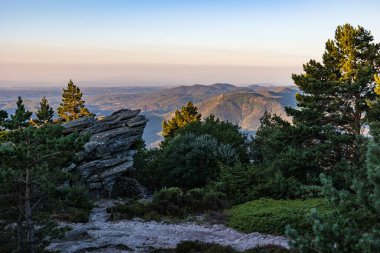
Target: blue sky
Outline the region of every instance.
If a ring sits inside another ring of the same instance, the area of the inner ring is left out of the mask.
[[[82,80],[115,80],[129,84],[172,83],[212,82],[221,81],[245,84],[257,82],[272,82],[282,84],[291,83],[290,74],[301,70],[302,64],[312,58],[319,60],[322,54],[326,40],[333,37],[335,26],[346,23],[362,26],[371,31],[377,42],[380,37],[379,13],[380,1],[320,1],[274,1],[212,0],[172,1],[150,1],[138,0],[130,1],[102,0],[60,0],[32,1],[0,0],[0,74],[2,80],[23,81],[48,81],[75,78]],[[126,71],[120,66],[125,66]]]

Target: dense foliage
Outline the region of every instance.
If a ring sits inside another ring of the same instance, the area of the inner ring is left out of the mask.
[[[49,232],[53,232],[52,214],[66,213],[74,221],[86,221],[92,205],[84,189],[69,185],[61,187],[67,181],[75,182],[75,178],[64,172],[61,168],[74,158],[75,153],[79,151],[86,140],[86,136],[80,136],[76,133],[65,135],[61,134],[63,129],[60,125],[50,124],[47,119],[46,123],[41,121],[38,127],[31,123],[32,113],[26,110],[20,97],[18,98],[16,113],[3,120],[2,125],[6,133],[0,137],[0,217],[3,221],[0,238],[5,239],[3,233],[14,235],[2,242],[4,248],[15,250],[19,252],[33,252],[41,247],[46,243],[45,239]],[[15,231],[9,224],[17,224]],[[80,204],[72,200],[81,199]]]
[[[135,158],[136,178],[154,194],[151,201],[136,201],[108,209],[112,219],[140,217],[146,219],[159,219],[163,217],[184,218],[188,215],[198,214],[211,211],[220,211],[233,205],[238,205],[228,210],[228,225],[243,231],[284,234],[286,225],[290,244],[298,252],[380,252],[380,48],[380,44],[374,43],[371,33],[363,28],[346,24],[337,28],[334,39],[327,41],[321,63],[311,59],[304,67],[304,73],[291,76],[300,91],[296,96],[297,108],[286,108],[287,115],[294,121],[289,122],[276,115],[265,113],[261,119],[261,124],[251,141],[240,131],[239,127],[211,116],[202,120],[197,108],[190,102],[177,111],[172,119],[163,122],[163,134],[165,138],[159,148],[149,150],[142,147]],[[42,229],[53,229],[54,225],[42,221],[51,221],[52,216],[71,221],[86,221],[91,205],[84,188],[74,184],[76,178],[61,170],[81,147],[86,137],[77,134],[63,135],[61,126],[52,124],[53,111],[46,98],[42,99],[35,124],[31,124],[32,113],[26,110],[19,96],[15,113],[9,117],[5,111],[0,111],[0,217],[6,224],[1,228],[0,241],[6,250],[30,251],[38,245]],[[85,106],[80,89],[70,80],[58,111],[61,121],[68,121],[91,114]],[[174,252],[234,252],[232,248],[189,242],[178,245]],[[9,235],[9,243],[4,242],[5,234]],[[7,224],[16,224],[15,230]]]
[[[371,33],[360,26],[356,27],[347,24],[337,27],[334,39],[328,40],[321,62],[310,60],[304,67],[304,73],[291,76],[300,91],[296,96],[297,108],[286,108],[287,113],[294,121],[290,123],[271,113],[264,113],[259,127],[247,150],[246,139],[236,126],[210,118],[203,121],[192,122],[181,128],[176,129],[175,133],[164,141],[159,149],[141,152],[137,161],[140,178],[155,183],[154,190],[159,190],[164,186],[175,186],[188,190],[195,187],[221,193],[229,204],[248,203],[232,208],[228,224],[248,232],[284,233],[285,225],[291,225],[287,232],[292,246],[301,252],[380,252],[380,231],[378,226],[380,214],[380,138],[380,44],[374,42]],[[229,152],[217,153],[221,147]],[[176,201],[169,198],[168,205]],[[370,126],[371,134],[367,134]]]
[[[333,213],[333,209],[330,208],[328,202],[322,199],[292,200],[283,200],[261,199],[242,204],[234,207],[228,211],[229,219],[228,224],[232,227],[247,233],[258,232],[272,234],[285,234],[285,226],[289,225],[302,231],[308,231],[311,227],[309,219],[311,207],[317,209],[321,215],[325,215],[329,213]]]
[[[8,118],[8,113],[5,111],[4,110],[0,110],[0,123],[1,123],[6,119]]]
[[[213,115],[209,115],[211,116],[204,118],[203,122],[199,121],[195,121],[190,123],[185,127],[178,130],[178,134],[184,134],[191,133],[197,136],[205,135],[209,135],[216,139],[217,142],[224,145],[228,145],[235,149],[240,161],[244,162],[248,162],[249,159],[247,153],[247,136],[243,134],[240,130],[239,126],[232,124],[228,122],[221,121]],[[165,140],[163,144],[165,146]]]
[[[168,121],[164,120],[162,124],[162,136],[166,138],[170,138],[174,136],[175,132],[179,129],[184,127],[185,126],[189,123],[195,121],[200,121],[202,115],[198,113],[198,111],[197,107],[193,105],[191,101],[189,101],[186,106],[182,106],[181,110],[176,110],[174,116],[169,120]]]
[[[111,219],[129,218],[140,217],[148,220],[155,219],[159,219],[162,217],[183,218],[187,215],[203,213],[209,211],[221,210],[226,207],[228,203],[225,200],[225,196],[221,193],[212,191],[205,189],[194,189],[184,192],[179,188],[167,188],[155,193],[151,202],[141,202],[137,201],[123,205],[116,206],[108,209],[111,214]]]
[[[288,228],[287,233],[290,239],[291,246],[296,248],[301,252],[380,252],[380,219],[380,149],[378,136],[379,130],[379,119],[378,98],[379,92],[378,88],[379,80],[375,74],[379,69],[379,44],[372,43],[372,37],[369,32],[360,27],[356,28],[347,25],[337,28],[335,41],[328,41],[326,45],[326,52],[324,56],[324,65],[318,64],[318,72],[315,63],[306,66],[314,70],[314,74],[326,79],[319,82],[328,90],[334,91],[328,97],[324,93],[318,107],[311,98],[299,96],[300,104],[308,111],[319,112],[318,122],[323,124],[319,128],[329,125],[334,132],[335,136],[340,135],[338,139],[328,139],[332,142],[336,140],[336,149],[329,149],[325,155],[334,155],[334,150],[340,150],[339,159],[344,159],[349,166],[361,162],[367,166],[356,166],[356,174],[348,169],[343,172],[351,178],[346,181],[352,184],[348,187],[343,187],[335,181],[340,179],[333,172],[330,177],[322,174],[323,194],[330,203],[338,211],[333,215],[321,216],[318,212],[314,212],[312,233],[303,235],[294,229]],[[361,135],[363,124],[370,124],[372,133],[374,138],[370,141],[366,155],[362,147],[365,143],[365,137]],[[303,117],[304,113],[296,112],[295,121],[307,122]],[[306,79],[303,84],[309,88],[313,87],[313,82]],[[298,78],[303,79],[315,75],[310,74]],[[345,142],[341,141],[341,136],[345,136]],[[316,121],[312,126],[317,125]],[[363,157],[366,157],[365,163]]]
[[[70,80],[68,84],[66,89],[63,89],[62,97],[62,101],[59,106],[57,110],[58,115],[61,121],[69,121],[74,120],[85,116],[89,116],[93,115],[89,111],[85,105],[85,101],[82,98],[82,93],[78,86],[77,86]]]
[[[371,134],[377,142],[380,141],[380,122],[379,118],[380,112],[380,76],[376,74],[375,79],[376,85],[374,89],[375,95],[376,93],[376,98],[372,100],[368,100],[367,103],[370,109],[367,116],[368,122],[370,124],[371,128]]]
[[[203,187],[212,181],[218,178],[220,171],[220,164],[231,165],[238,161],[243,162],[247,161],[246,150],[246,138],[243,134],[239,132],[239,128],[229,123],[218,121],[214,117],[210,117],[201,122],[193,122],[188,124],[181,129],[171,138],[167,138],[161,145],[160,149],[150,150],[141,150],[135,160],[135,164],[138,179],[149,188],[153,190],[159,190],[163,187],[179,187],[183,189],[190,189],[199,187]]]
[[[331,205],[335,206],[338,212],[328,216],[321,216],[320,213],[314,211],[313,234],[301,236],[295,229],[288,228],[287,234],[289,235],[291,245],[303,252],[380,252],[380,151],[380,147],[379,143],[370,142],[367,155],[367,176],[364,180],[354,179],[351,188],[346,190],[338,190],[333,186],[333,182],[331,178],[322,175],[321,179],[324,185],[324,194]]]
[[[214,189],[224,193],[231,204],[238,204],[255,199],[264,198],[262,197],[277,199],[292,197],[303,197],[305,193],[305,187],[301,187],[299,183],[292,177],[284,177],[277,169],[247,164],[237,163],[233,166],[220,165],[220,173],[218,179],[208,186]]]
[[[150,252],[153,253],[236,253],[242,251],[235,251],[232,247],[224,246],[218,244],[208,243],[204,243],[196,241],[184,241],[177,245],[176,249],[156,249]],[[242,253],[286,253],[291,251],[281,247],[269,245],[265,246],[260,246],[253,249],[243,251]]]
[[[293,117],[293,121],[297,127],[303,127],[309,130],[314,129],[314,134],[308,138],[304,138],[304,146],[309,147],[329,144],[331,148],[320,159],[320,166],[327,169],[331,167],[342,158],[350,162],[360,162],[361,153],[359,149],[361,140],[356,137],[361,135],[369,107],[367,101],[373,99],[375,95],[373,91],[374,85],[374,77],[379,67],[380,45],[373,42],[373,37],[370,32],[359,26],[355,28],[347,24],[342,26],[338,26],[335,33],[335,38],[326,42],[325,52],[322,58],[322,63],[312,60],[303,66],[305,73],[298,75],[293,75],[293,80],[303,93],[296,96],[298,109],[287,108],[289,115]]]
[[[29,126],[32,114],[33,113],[27,110],[26,110],[22,100],[19,96],[18,99],[16,103],[17,106],[14,114],[10,115],[10,118],[3,118],[2,123],[2,127],[6,129],[15,130],[25,127]],[[4,114],[4,116],[9,116],[6,114]]]
[[[54,112],[53,108],[50,106],[46,97],[44,97],[41,99],[40,106],[36,114],[37,120],[36,118],[35,122],[40,125],[43,124],[51,123],[53,122]]]

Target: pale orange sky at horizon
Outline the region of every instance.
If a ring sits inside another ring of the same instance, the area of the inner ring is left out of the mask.
[[[4,78],[0,82],[0,87],[5,87],[9,88],[17,86],[21,87],[35,86],[64,86],[70,78],[81,86],[170,86],[199,84],[228,83],[234,84],[240,86],[261,83],[280,85],[291,85],[291,74],[300,72],[302,67],[274,67],[266,66],[262,67],[248,66],[196,65],[183,65],[125,64],[44,64],[28,63],[0,64],[0,76]],[[23,72],[23,77],[17,74]],[[286,83],[282,80],[290,80]]]
[[[377,23],[379,2],[372,0],[353,1],[347,0],[336,0],[304,1],[300,0],[284,1],[277,0],[259,1],[227,0],[214,1],[202,0],[183,1],[151,0],[131,1],[72,0],[60,1],[34,0],[13,0],[0,3],[0,87],[12,86],[45,85],[64,85],[70,78],[86,85],[165,85],[190,85],[195,83],[208,84],[219,82],[241,85],[257,83],[270,83],[278,85],[292,85],[291,74],[302,72],[302,65],[312,59],[321,60],[326,40],[334,38],[334,31],[338,25],[349,23],[355,26],[360,25],[371,31],[376,41],[380,38],[380,27]]]

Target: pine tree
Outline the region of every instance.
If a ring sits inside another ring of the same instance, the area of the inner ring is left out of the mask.
[[[189,123],[195,121],[200,121],[201,119],[201,114],[198,113],[198,111],[197,107],[193,105],[193,104],[190,100],[185,107],[184,105],[179,112],[179,110],[176,110],[173,118],[169,120],[168,121],[164,120],[162,126],[162,133],[163,137],[168,138],[169,138],[173,137],[175,133],[178,129],[182,128],[188,124]]]
[[[57,110],[59,116],[61,120],[66,122],[80,118],[86,116],[93,116],[85,106],[85,102],[82,98],[82,93],[79,88],[73,83],[71,78],[66,89],[63,89],[62,100]]]
[[[313,230],[311,235],[308,234],[302,235],[295,230],[288,227],[287,234],[289,241],[291,247],[296,249],[301,253],[315,252],[334,253],[375,253],[380,252],[380,147],[379,142],[370,142],[367,153],[367,177],[361,180],[356,178],[353,182],[350,190],[337,190],[333,185],[332,179],[322,175],[321,179],[324,186],[324,194],[331,205],[335,207],[335,211],[322,217],[318,215],[317,210],[313,210]]]
[[[374,75],[379,66],[380,52],[380,45],[373,42],[373,38],[370,32],[359,26],[355,28],[348,24],[337,27],[334,40],[327,40],[326,49],[322,59],[322,63],[312,60],[304,65],[304,74],[297,75],[293,74],[292,78],[301,91],[296,96],[298,108],[286,108],[288,115],[293,117],[293,122],[297,128],[310,132],[309,138],[304,138],[304,147],[310,147],[329,144],[331,148],[327,148],[322,160],[318,161],[323,169],[329,169],[343,158],[354,163],[360,163],[360,149],[363,142],[361,136],[366,122],[365,117],[369,109],[367,100],[374,98]]]
[[[2,125],[6,128],[13,130],[29,126],[30,121],[32,114],[32,112],[26,110],[22,100],[21,97],[18,97],[17,106],[15,113],[16,114],[11,115],[10,119],[5,120]]]
[[[377,95],[376,99],[372,100],[368,100],[367,103],[370,108],[370,112],[369,110],[367,117],[367,120],[371,127],[371,133],[373,137],[374,137],[376,141],[380,141],[380,120],[379,122],[380,116],[380,77],[379,75],[375,75],[376,88],[375,86],[374,91]]]
[[[63,127],[57,124],[47,124],[37,128],[32,126],[24,127],[21,126],[15,130],[9,131],[6,137],[6,142],[0,144],[0,219],[9,222],[6,224],[17,224],[17,252],[33,252],[39,242],[36,237],[36,227],[43,228],[44,223],[35,224],[34,212],[45,205],[52,207],[56,200],[56,194],[59,188],[64,182],[68,178],[60,167],[64,165],[74,156],[75,152],[80,151],[85,139],[77,134],[63,135],[62,133]],[[49,222],[46,219],[42,222]]]
[[[323,194],[331,205],[335,211],[322,217],[318,215],[317,211],[313,209],[313,233],[302,235],[295,230],[288,227],[286,232],[289,239],[290,246],[296,249],[301,253],[311,252],[340,253],[375,253],[380,252],[380,141],[379,137],[380,127],[380,88],[379,90],[380,80],[376,74],[375,78],[377,85],[374,90],[377,95],[375,99],[367,101],[367,105],[369,106],[368,117],[371,127],[371,133],[374,138],[369,142],[366,157],[366,177],[352,177],[352,183],[350,189],[337,190],[331,178],[322,174],[321,179],[323,186]]]
[[[54,114],[54,111],[52,107],[51,108],[46,97],[41,98],[40,107],[36,113],[37,119],[36,123],[37,122],[39,124],[43,124],[52,123]]]

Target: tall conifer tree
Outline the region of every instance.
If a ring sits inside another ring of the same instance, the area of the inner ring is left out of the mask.
[[[27,110],[26,110],[22,100],[19,96],[17,102],[17,107],[15,111],[15,114],[11,115],[10,119],[5,120],[2,124],[5,127],[9,129],[13,130],[29,126],[30,121],[32,114],[33,113]]]
[[[369,111],[367,116],[367,120],[371,127],[371,133],[373,137],[374,137],[376,141],[380,142],[380,76],[375,74],[375,78],[376,86],[374,90],[377,96],[376,99],[368,101],[368,106],[370,107],[370,111]]]
[[[9,131],[6,137],[7,142],[0,145],[0,219],[9,223],[7,224],[17,224],[17,239],[18,241],[17,252],[35,252],[36,247],[40,242],[36,240],[36,229],[39,230],[46,220],[40,222],[39,224],[35,224],[36,220],[34,216],[35,211],[46,205],[51,207],[55,200],[55,195],[60,187],[68,177],[61,168],[80,150],[86,139],[76,134],[62,135],[63,127],[57,124],[47,124],[37,128],[32,126],[25,127],[21,126],[13,131]]]
[[[373,91],[375,85],[374,76],[380,64],[379,44],[374,43],[370,32],[359,26],[355,28],[348,24],[337,27],[334,39],[327,41],[321,63],[311,59],[304,67],[305,74],[293,74],[292,78],[301,91],[296,97],[298,109],[287,108],[288,115],[292,116],[295,126],[305,129],[311,133],[308,138],[304,138],[304,146],[309,147],[328,143],[331,147],[326,150],[325,158],[321,165],[327,168],[342,158],[352,161],[359,161],[361,142],[361,136],[366,122],[365,117],[369,107],[367,103],[367,99],[373,99],[375,95]]]
[[[40,107],[36,113],[37,119],[37,123],[39,124],[43,124],[50,123],[53,121],[54,111],[52,107],[51,108],[46,97],[41,98]]]
[[[57,110],[59,116],[61,120],[66,122],[80,118],[86,116],[92,116],[93,114],[89,112],[85,105],[85,101],[82,98],[82,93],[80,89],[73,83],[71,78],[66,89],[63,89],[62,100]]]
[[[168,138],[173,137],[175,132],[189,123],[195,121],[200,121],[201,119],[201,114],[198,113],[198,111],[197,107],[193,105],[193,104],[190,100],[185,107],[184,105],[179,112],[179,110],[176,110],[173,118],[169,120],[168,121],[164,120],[162,126],[162,133],[163,137]]]
[[[351,189],[344,190],[340,190],[334,187],[335,182],[329,177],[321,174],[321,180],[323,184],[323,194],[329,203],[334,207],[334,211],[323,216],[318,215],[318,210],[313,210],[313,226],[312,233],[302,235],[297,230],[287,227],[287,234],[290,246],[297,249],[297,252],[304,253],[314,252],[337,253],[375,253],[380,252],[380,143],[378,138],[375,138],[369,142],[366,157],[366,177],[360,178],[351,178]],[[377,118],[377,124],[371,125],[371,132],[375,131],[379,132],[380,118]]]

